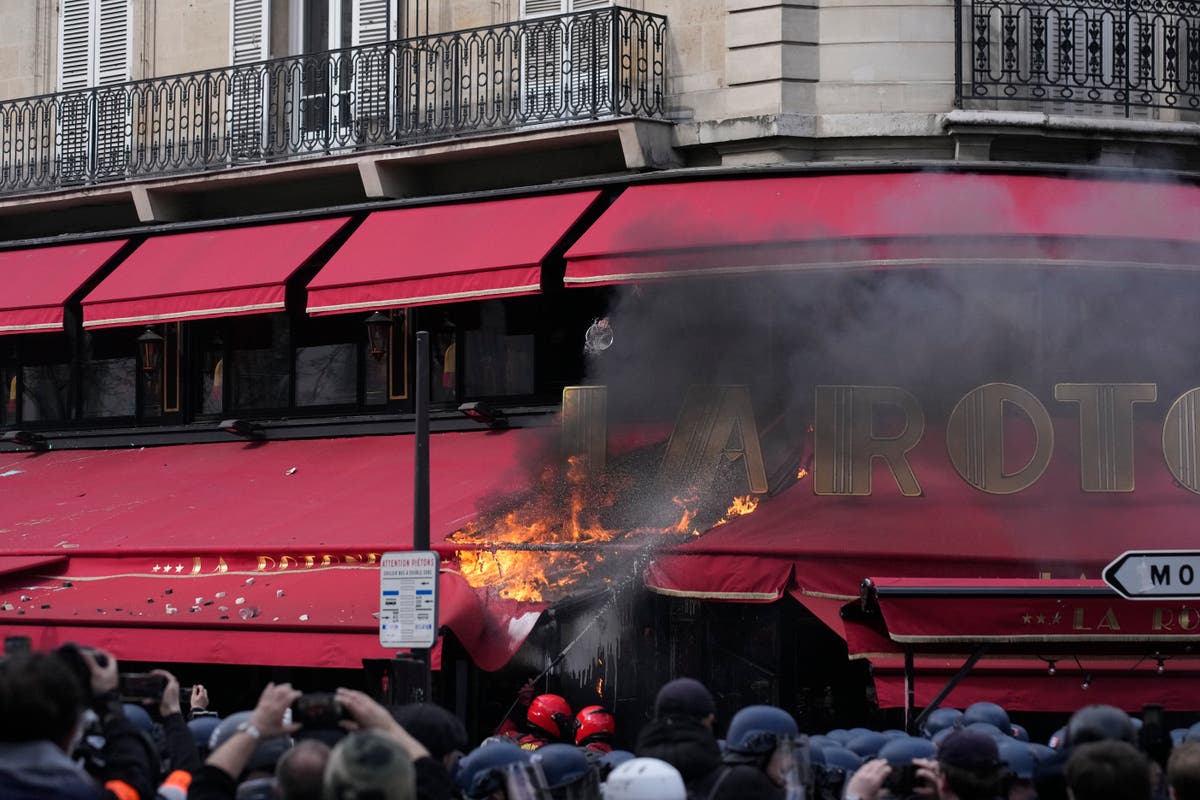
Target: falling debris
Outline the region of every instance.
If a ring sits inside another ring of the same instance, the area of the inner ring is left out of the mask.
[[[225,597],[226,596],[226,592],[218,592],[214,595],[217,599],[221,599]]]
[[[259,608],[252,606],[247,606],[239,609],[239,616],[244,620],[248,620],[253,618],[259,616],[260,612]]]
[[[31,597],[27,595],[21,595],[20,597],[20,601],[23,602],[28,602],[32,601],[32,597]]]
[[[281,598],[285,596],[284,590],[280,589],[279,588],[276,592],[276,596],[277,598]]]
[[[296,473],[297,469],[297,468],[293,466],[284,472],[285,476],[290,476]]]
[[[165,609],[167,614],[172,615],[176,614],[178,611],[178,607],[168,604],[165,607]]]
[[[256,582],[254,577],[250,577],[246,579],[245,584],[248,585],[252,585]]]
[[[299,620],[302,621],[308,621],[309,619],[309,615],[305,614],[303,614],[299,616]]]
[[[13,476],[21,474],[22,470],[11,469],[4,472],[0,474],[0,478]]]
[[[245,603],[245,598],[243,597],[237,597],[235,600],[235,605],[241,605]]]

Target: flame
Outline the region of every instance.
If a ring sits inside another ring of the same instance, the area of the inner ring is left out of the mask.
[[[525,602],[537,602],[558,599],[577,581],[590,576],[597,581],[610,583],[623,562],[597,546],[621,540],[633,544],[649,543],[656,536],[699,536],[703,531],[738,516],[753,512],[759,500],[751,495],[734,498],[728,510],[720,513],[716,497],[693,488],[675,497],[660,510],[659,522],[644,527],[618,528],[605,523],[601,516],[612,510],[614,519],[655,519],[654,507],[624,508],[623,503],[636,496],[645,478],[612,470],[598,475],[590,474],[584,459],[572,456],[563,466],[547,465],[536,474],[531,493],[516,506],[481,517],[448,537],[448,541],[473,547],[457,550],[458,570],[472,587],[493,589],[500,598]]]
[[[808,476],[809,472],[807,468],[803,466],[801,466],[798,471],[796,476],[797,480],[802,480]]]
[[[595,690],[598,696],[603,697],[603,691],[605,679],[601,677],[597,679]]]

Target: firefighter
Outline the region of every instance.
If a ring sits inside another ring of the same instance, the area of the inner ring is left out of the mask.
[[[607,754],[613,750],[612,744],[615,734],[615,721],[611,713],[601,706],[594,705],[583,708],[576,716],[574,725],[575,731],[574,741],[576,746],[597,752],[601,754]]]
[[[542,694],[533,699],[526,713],[526,733],[516,741],[522,749],[536,750],[548,744],[572,742],[573,724],[570,706],[562,696],[551,694]]]

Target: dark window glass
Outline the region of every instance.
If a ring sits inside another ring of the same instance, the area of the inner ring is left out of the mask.
[[[20,344],[21,377],[20,384],[20,422],[48,422],[69,420],[72,414],[71,391],[71,362],[69,341],[66,335],[61,333],[26,337]]]
[[[464,331],[465,356],[465,393],[467,397],[533,395],[535,386],[534,371],[535,338],[532,333],[510,333],[506,324],[506,310],[502,301],[489,301],[479,305],[479,328]]]
[[[18,377],[16,368],[4,367],[0,369],[0,400],[4,400],[0,405],[0,427],[7,427],[15,424],[16,420],[18,389]]]
[[[430,333],[431,382],[430,401],[434,403],[449,403],[457,400],[458,350],[455,331],[451,328],[438,329]]]
[[[81,367],[82,405],[81,414],[82,418],[96,418],[134,416],[136,412],[137,335],[141,332],[135,328],[110,330],[83,333]]]
[[[194,355],[190,370],[191,378],[190,383],[194,413],[198,415],[221,415],[224,409],[226,343],[223,334],[224,321],[196,321],[189,324],[189,337]]]
[[[282,313],[266,316],[252,316],[230,320],[230,337],[232,344],[232,372],[233,406],[235,410],[278,409],[288,407],[290,398],[290,384],[289,329],[288,318]],[[229,378],[229,370],[223,369],[224,376]]]
[[[295,336],[297,344],[295,354],[296,406],[309,406],[353,404],[357,401],[359,348],[367,333],[360,314],[303,319],[299,321]]]

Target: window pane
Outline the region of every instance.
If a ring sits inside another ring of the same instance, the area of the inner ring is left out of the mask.
[[[23,367],[22,375],[23,391],[21,407],[22,422],[67,420],[70,416],[70,364],[63,363]]]
[[[81,416],[85,418],[132,416],[136,413],[136,354],[138,330],[131,328],[85,333],[83,339],[83,354],[81,366],[82,403]]]
[[[533,334],[507,335],[505,309],[501,301],[483,303],[480,308],[480,328],[465,332],[465,392],[468,397],[526,395],[534,393],[534,338]]]
[[[435,403],[456,401],[457,383],[457,348],[453,331],[436,331],[431,334],[430,350],[432,387],[430,394],[430,401]]]
[[[98,359],[86,362],[82,366],[81,377],[83,389],[82,416],[86,418],[133,416],[136,412],[135,360],[133,356],[126,358]]]
[[[285,315],[280,314],[267,317],[249,317],[234,321],[231,335],[234,349],[233,402],[235,410],[286,408],[289,404],[290,367],[288,321]]]
[[[0,400],[4,400],[0,405],[0,426],[6,427],[15,424],[16,420],[18,377],[15,369],[7,368],[0,368]]]
[[[357,387],[357,347],[352,344],[335,344],[296,348],[296,402],[298,406],[342,404],[351,404],[356,401]]]

